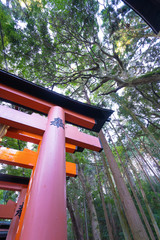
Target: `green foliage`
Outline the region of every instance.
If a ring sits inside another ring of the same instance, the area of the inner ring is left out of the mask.
[[[87,94],[92,104],[116,110],[116,121],[112,116],[112,121],[124,145],[120,141],[113,128],[106,125],[111,134],[122,162],[118,159],[117,154],[109,136],[108,141],[122,174],[125,173],[121,163],[128,167],[138,189],[140,189],[126,157],[126,153],[135,164],[135,151],[133,144],[138,148],[145,157],[147,151],[141,143],[142,140],[158,163],[159,159],[159,152],[142,128],[131,116],[131,111],[158,141],[160,136],[159,113],[160,100],[159,83],[160,64],[159,57],[159,38],[155,36],[149,28],[128,6],[117,0],[103,1],[103,4],[96,0],[58,0],[52,1],[46,0],[9,1],[9,7],[0,1],[0,26],[1,36],[0,47],[1,51],[0,58],[0,68],[6,68],[6,61],[10,71],[33,82],[54,90],[58,86],[65,95],[73,97],[84,102]],[[100,198],[96,165],[98,166],[100,180],[103,187],[106,206],[110,220],[113,216],[117,232],[117,239],[124,239],[113,198],[105,172],[105,168],[96,154],[97,165],[91,151],[84,150],[84,153],[76,153],[74,159],[70,154],[66,154],[66,161],[75,162],[82,168],[84,175],[88,181],[86,185],[87,189],[91,189],[100,225],[102,239],[109,239],[108,233],[104,219],[104,215]],[[88,209],[86,204],[86,218],[84,212],[84,203],[86,199],[82,186],[78,178],[74,179],[67,180],[67,193],[74,207],[74,212],[79,214],[85,239],[85,224],[87,220],[89,236],[92,240],[91,222]],[[142,184],[155,217],[158,224],[160,224],[159,214],[159,203],[155,194],[144,177],[143,171],[136,166],[137,174]],[[31,170],[10,166],[2,165],[0,172],[20,176],[30,176]],[[1,146],[22,150],[26,147],[26,143],[17,140],[4,137]],[[14,200],[18,197],[16,193],[0,190],[0,200],[3,204],[10,198]],[[71,220],[68,213],[68,239],[74,239]],[[120,127],[117,118],[134,143],[130,143],[127,137]],[[139,196],[148,219],[150,219],[141,195]],[[131,194],[132,194],[126,178],[123,177]],[[159,184],[153,186],[159,193]],[[123,92],[118,92],[118,88],[123,88]],[[112,212],[108,211],[111,204]],[[126,110],[125,106],[129,109],[130,113]]]
[[[1,164],[0,169],[0,173],[12,175],[19,176],[23,176],[30,177],[31,173],[31,170],[29,169],[22,168],[20,167],[3,164]],[[27,147],[27,143],[19,140],[7,137],[3,137],[1,143],[0,141],[0,145],[5,147],[13,149],[22,150],[26,147]],[[6,204],[9,199],[16,201],[18,196],[18,194],[17,192],[2,190],[0,190],[0,200],[1,204]]]
[[[11,138],[7,137],[3,137],[1,143],[0,141],[0,145],[5,147],[19,150],[23,150],[27,145],[27,144],[26,142]]]
[[[6,204],[8,201],[9,200],[11,199],[13,201],[17,201],[18,193],[19,192],[8,191],[4,190],[0,190],[0,204]]]

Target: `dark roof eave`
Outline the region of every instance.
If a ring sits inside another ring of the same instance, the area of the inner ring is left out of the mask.
[[[160,30],[160,1],[158,0],[123,0],[123,2],[129,6],[131,8],[147,23],[152,29],[155,34],[158,34]]]
[[[29,178],[27,177],[16,176],[12,175],[4,174],[0,173],[0,181],[2,181],[12,183],[21,184],[28,185],[29,181]]]
[[[109,118],[113,112],[112,110],[106,109],[105,109],[91,105],[77,101],[63,95],[50,90],[19,77],[13,74],[7,72],[3,70],[0,70],[0,82],[4,84],[13,88],[29,94],[36,97],[57,105],[70,110],[72,111],[95,119],[96,123],[93,128],[92,130],[96,132],[99,132],[103,126],[106,121],[109,121]]]

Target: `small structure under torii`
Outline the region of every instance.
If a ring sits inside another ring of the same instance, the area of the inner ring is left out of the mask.
[[[10,102],[18,106],[32,110],[37,113],[30,114],[5,106],[0,105],[0,125],[7,129],[6,136],[29,142],[35,143],[39,145],[38,152],[36,153],[29,150],[17,151],[11,149],[1,148],[0,153],[0,162],[32,169],[31,179],[16,177],[0,174],[0,189],[10,189],[21,192],[19,199],[17,204],[11,203],[5,206],[0,206],[3,211],[4,217],[13,218],[8,233],[7,240],[11,239],[30,240],[44,240],[48,239],[57,240],[67,240],[66,198],[66,175],[75,177],[77,173],[76,164],[65,162],[65,151],[73,153],[77,150],[81,152],[84,148],[99,152],[103,149],[98,138],[79,131],[76,125],[92,131],[99,132],[112,113],[112,111],[93,106],[76,101],[25,80],[7,72],[0,70],[0,98],[5,101]],[[67,122],[76,126],[66,125]],[[12,210],[9,215],[7,209]]]

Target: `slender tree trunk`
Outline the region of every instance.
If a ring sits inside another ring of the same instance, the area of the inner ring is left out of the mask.
[[[83,230],[82,221],[81,221],[79,213],[80,213],[79,210],[78,204],[77,200],[78,200],[76,197],[75,200],[74,198],[72,202],[73,206],[75,215],[77,221],[78,227],[80,231],[82,236],[83,236]]]
[[[125,110],[133,119],[142,129],[144,133],[148,136],[152,143],[156,146],[158,154],[160,151],[160,145],[159,143],[151,133],[143,124],[131,110],[125,105],[124,104],[117,95],[112,96],[116,99],[114,100],[117,100]]]
[[[120,201],[117,195],[117,193],[114,186],[112,179],[109,172],[107,164],[105,160],[105,159],[101,153],[101,159],[102,159],[106,174],[107,178],[108,179],[111,190],[115,204],[118,215],[121,225],[125,240],[130,240],[132,239],[131,236],[127,221],[120,203]]]
[[[83,237],[83,226],[82,222],[83,222],[81,218],[80,217],[80,213],[79,215],[80,211],[78,210],[82,208],[82,206],[79,207],[78,200],[76,197],[74,198],[72,198],[72,204],[74,211],[75,216],[78,226],[79,229]],[[79,185],[79,181],[78,183],[74,178],[71,178],[70,181],[72,182],[73,186],[72,188],[74,192],[78,192],[76,191],[79,190],[82,192],[82,190]]]
[[[146,151],[150,156],[156,165],[159,171],[160,169],[160,165],[156,160],[149,149],[141,139],[139,138],[140,141],[142,145]]]
[[[135,240],[140,240],[141,237],[147,237],[143,239],[149,240],[148,239],[148,237],[141,221],[137,212],[137,210],[135,214],[133,211],[133,217],[132,216],[130,220],[130,216],[129,216],[132,211],[132,209],[130,212],[129,208],[127,211],[127,208],[133,205],[133,210],[136,210],[133,202],[126,187],[124,181],[123,183],[122,177],[119,170],[117,165],[114,159],[114,157],[108,145],[102,130],[99,132],[99,136],[101,140],[104,150],[104,151],[109,162],[110,168],[114,177],[114,179],[118,180],[118,179],[122,181],[122,188],[117,186],[121,192],[122,189],[123,191],[123,187],[126,191],[127,195],[129,198],[129,200],[130,204],[126,207],[123,201],[123,194],[119,193],[124,209],[127,214],[126,214],[128,222],[130,226],[133,236]],[[122,223],[123,225],[124,223],[123,230],[125,229],[126,230],[124,234],[126,238],[127,234],[128,236],[128,240],[130,239],[130,234],[126,226],[126,224],[124,224],[125,220],[123,218]],[[86,90],[84,88],[85,95],[88,103],[91,104],[90,100],[88,97]],[[135,215],[137,219],[140,224],[140,225],[134,223],[134,221],[137,221],[134,218]],[[119,173],[119,177],[114,176],[114,173]],[[107,155],[109,155],[109,159],[108,159]],[[118,183],[116,180],[116,186]],[[126,203],[128,202],[126,198]],[[108,151],[109,149],[109,154],[108,153],[107,149]],[[113,160],[113,164],[112,163]],[[112,167],[113,166],[113,169]]]
[[[78,226],[78,223],[76,219],[72,205],[68,197],[67,198],[67,207],[69,211],[71,218],[74,231],[75,235],[77,240],[84,240],[83,236]]]
[[[5,65],[6,67],[7,72],[8,70],[8,68],[6,56],[4,42],[4,38],[1,24],[0,22],[0,33],[1,37],[2,49],[3,54],[4,58]]]
[[[152,240],[155,240],[155,238],[149,223],[147,218],[143,209],[140,201],[134,188],[134,185],[133,185],[128,173],[127,174],[128,170],[129,169],[126,169],[126,173],[128,177],[126,178],[128,178],[128,182],[129,182],[133,195],[136,201],[140,211],[145,224],[149,234]]]
[[[144,227],[139,216],[136,208],[133,201],[125,184],[117,164],[115,160],[111,150],[108,144],[102,131],[102,129],[99,134],[100,139],[102,143],[108,162],[114,178],[119,194],[120,198],[122,202],[125,213],[134,238],[136,240],[140,240],[142,239],[149,240],[149,239],[146,232]]]
[[[138,181],[141,193],[145,203],[147,209],[153,225],[158,238],[159,240],[160,238],[160,231],[159,229],[153,213],[151,209],[145,193],[142,186],[138,176],[136,172],[136,170],[131,161],[130,162],[131,166],[135,176],[136,176],[137,181]]]
[[[158,176],[157,176],[153,170],[149,165],[143,156],[137,148],[129,136],[126,132],[123,127],[119,122],[118,120],[118,124],[119,126],[127,137],[132,146],[134,146],[135,149],[141,158],[146,164],[150,170],[151,172],[152,170],[152,172],[158,181],[160,182],[160,180]]]
[[[153,191],[157,196],[159,198],[155,189],[151,181],[150,177],[148,173],[144,168],[144,167],[139,159],[135,154],[132,149],[130,149],[134,157],[137,161],[139,165],[147,179]]]
[[[114,240],[112,227],[110,223],[107,211],[105,202],[103,192],[101,183],[99,174],[99,170],[96,164],[96,169],[98,178],[98,183],[100,196],[102,203],[102,205],[104,213],[106,224],[108,230],[109,238],[110,240]],[[96,163],[96,158],[94,154],[95,162]]]
[[[127,166],[127,164],[125,168],[123,161],[122,161],[120,156],[114,143],[111,137],[111,136],[108,131],[107,131],[113,145],[119,159],[121,163],[125,173],[127,177],[127,179],[131,188],[133,195],[136,201],[140,211],[145,224],[147,228],[149,234],[152,240],[156,240],[155,239],[154,235],[150,226],[147,218],[143,209],[140,201],[137,195],[136,188],[135,190],[135,185]]]
[[[126,150],[124,145],[121,140],[116,130],[115,131],[119,140],[123,147],[125,151],[125,155],[128,161],[129,162],[133,172],[138,182],[141,193],[143,198],[146,205],[147,210],[151,219],[153,225],[158,238],[159,240],[160,238],[160,231],[158,227],[157,223],[154,217],[154,215],[150,207],[146,196],[142,186],[141,183],[141,182],[137,174],[136,168],[133,166],[132,162],[129,157]]]
[[[81,182],[86,195],[87,203],[90,214],[91,220],[92,229],[93,239],[96,240],[101,240],[101,238],[100,233],[98,220],[97,215],[94,204],[92,195],[91,191],[89,187],[86,187],[89,185],[88,180],[86,180],[83,173],[81,168],[80,167],[79,165],[79,173],[78,175]]]
[[[84,207],[84,211],[85,221],[85,228],[86,236],[86,240],[89,240],[88,227],[88,222],[87,217],[86,208],[85,197],[83,203]]]
[[[107,205],[108,207],[110,220],[112,227],[114,235],[114,239],[117,240],[118,240],[117,230],[115,222],[114,217],[112,213],[113,213],[112,205],[109,203]]]
[[[148,181],[152,189],[156,195],[157,195],[157,194],[153,185],[151,182],[150,178],[148,174],[141,163],[138,158],[135,154],[130,145],[128,145],[128,146],[134,157],[137,161],[142,170]],[[112,123],[111,124],[111,125],[118,137],[120,139],[118,134],[117,131]],[[121,140],[120,140],[123,147],[124,147],[124,146]]]

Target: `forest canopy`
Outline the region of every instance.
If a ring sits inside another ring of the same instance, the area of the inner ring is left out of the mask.
[[[132,10],[120,0],[25,0],[5,0],[0,0],[0,68],[51,90],[60,92],[74,99],[105,108],[109,108],[115,111],[111,118],[110,123],[106,123],[99,135],[102,142],[108,148],[99,155],[86,150],[82,153],[78,153],[74,155],[66,154],[66,160],[79,164],[79,173],[76,179],[70,178],[67,182],[68,234],[68,239],[92,239],[96,240],[105,239],[114,239],[118,240],[125,239],[136,239],[130,217],[123,204],[131,197],[143,227],[141,228],[142,232],[146,232],[148,239],[160,239],[159,225],[160,221],[159,195],[160,185],[159,171],[160,107],[160,35],[155,35],[149,26]],[[24,142],[4,137],[0,145],[21,150],[29,146]],[[0,172],[15,175],[30,176],[30,170],[3,165]],[[3,204],[10,198],[16,200],[17,195],[0,190],[0,200]],[[128,195],[121,196],[122,186],[124,187]],[[113,155],[112,161],[107,157],[111,148]],[[33,145],[33,150],[37,151],[37,146]],[[116,177],[119,176],[119,183]],[[114,161],[115,165],[110,164]]]

